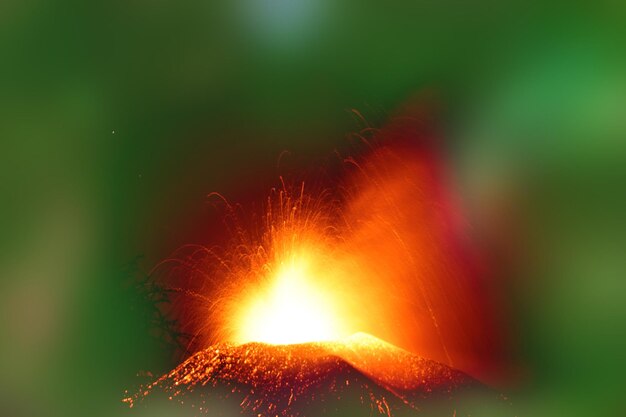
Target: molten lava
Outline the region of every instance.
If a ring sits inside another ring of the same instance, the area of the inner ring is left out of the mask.
[[[234,341],[240,343],[253,341],[274,344],[290,344],[317,341],[325,341],[339,339],[342,335],[342,316],[338,314],[333,303],[336,298],[332,292],[316,286],[315,279],[308,275],[307,264],[304,260],[293,260],[289,265],[282,265],[273,281],[268,284],[267,288],[260,288],[250,300],[244,301],[241,315],[237,324],[239,330],[236,335]]]

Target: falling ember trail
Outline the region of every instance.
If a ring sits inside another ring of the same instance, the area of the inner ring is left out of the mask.
[[[468,374],[483,380],[496,366],[501,351],[499,328],[494,319],[486,287],[476,269],[476,257],[465,235],[461,211],[449,187],[435,139],[411,119],[401,119],[367,140],[368,151],[361,158],[347,158],[342,180],[330,187],[320,189],[300,183],[293,193],[281,177],[282,188],[270,192],[263,217],[245,218],[237,207],[226,202],[228,224],[232,229],[233,240],[225,249],[187,247],[159,266],[166,287],[174,294],[172,313],[180,324],[180,332],[194,335],[186,349],[194,354],[172,371],[124,401],[133,404],[152,392],[163,392],[175,399],[205,388],[228,388],[243,409],[263,415],[296,416],[313,407],[324,407],[327,398],[343,398],[357,392],[361,403],[369,402],[372,409],[390,416],[395,408],[407,406],[417,408],[422,400],[436,396],[450,398],[463,388],[482,386]]]

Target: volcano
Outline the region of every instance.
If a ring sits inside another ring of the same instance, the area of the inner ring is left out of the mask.
[[[294,417],[298,416],[383,415],[392,416],[420,410],[423,406],[433,402],[450,406],[449,415],[453,415],[454,400],[468,390],[488,390],[481,383],[462,372],[440,363],[418,356],[365,333],[359,333],[339,341],[280,345],[249,343],[238,345],[224,343],[216,344],[191,356],[174,369],[142,389],[135,396],[124,399],[133,407],[136,403],[149,404],[148,398],[161,397],[187,405],[193,413],[215,416],[240,414],[261,417],[277,416]],[[239,404],[239,413],[223,404]]]
[[[151,300],[161,308],[175,335],[190,336],[177,341],[187,352],[197,352],[173,369],[124,400],[131,405],[154,404],[158,397],[177,406],[174,415],[189,407],[192,414],[223,415],[248,415],[256,417],[414,415],[437,404],[435,415],[471,414],[457,408],[466,390],[478,390],[490,396],[494,393],[461,370],[486,380],[492,369],[498,369],[503,350],[499,317],[479,252],[473,247],[462,213],[462,207],[451,188],[435,133],[424,130],[418,119],[402,117],[369,138],[363,135],[364,154],[341,158],[341,170],[327,183],[282,181],[271,189],[261,211],[231,202],[219,193],[210,193],[223,207],[228,239],[224,245],[186,245],[158,264],[149,275],[158,290],[150,289]]]

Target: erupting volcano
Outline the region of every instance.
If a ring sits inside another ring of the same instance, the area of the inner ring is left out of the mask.
[[[476,380],[488,380],[497,368],[502,352],[501,337],[490,294],[484,280],[457,203],[447,179],[434,135],[425,131],[412,119],[401,119],[368,138],[360,137],[369,149],[359,157],[344,158],[341,178],[330,187],[315,187],[303,182],[294,187],[283,185],[270,193],[262,216],[248,216],[243,208],[224,201],[233,238],[229,245],[213,248],[188,245],[158,266],[164,288],[173,296],[167,312],[175,317],[182,333],[191,335],[185,346],[191,355],[177,367],[124,400],[132,406],[148,397],[163,395],[168,399],[186,403],[196,412],[221,415],[214,398],[236,402],[242,410],[256,416],[342,415],[342,404],[360,404],[366,409],[391,416],[396,410],[420,409],[429,398],[454,399],[460,391],[484,386]]]

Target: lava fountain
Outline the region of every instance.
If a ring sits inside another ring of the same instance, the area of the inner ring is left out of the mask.
[[[233,241],[221,249],[187,245],[155,269],[163,272],[163,285],[173,296],[170,313],[178,319],[180,333],[192,335],[185,346],[192,355],[179,366],[126,399],[131,405],[156,391],[167,393],[168,398],[183,398],[201,387],[225,387],[228,396],[238,396],[242,409],[257,415],[305,415],[328,414],[327,408],[310,411],[331,398],[348,396],[346,389],[356,390],[356,397],[380,413],[391,415],[394,408],[407,406],[417,408],[426,396],[443,395],[448,398],[461,388],[480,385],[474,378],[485,380],[498,365],[502,350],[501,337],[489,290],[479,268],[478,258],[469,241],[459,206],[448,183],[435,138],[412,119],[399,119],[387,128],[361,139],[368,150],[360,156],[343,159],[342,178],[331,187],[287,186],[281,177],[282,186],[270,192],[262,216],[247,216],[243,209],[224,200]],[[215,413],[203,396],[195,410]]]

